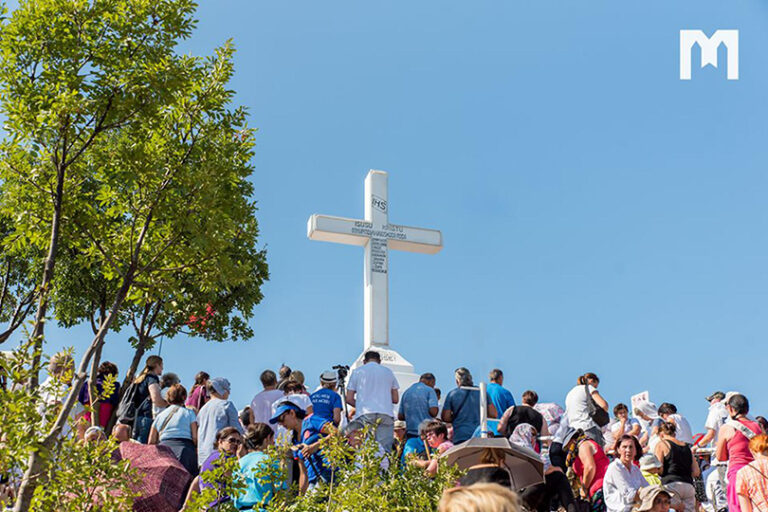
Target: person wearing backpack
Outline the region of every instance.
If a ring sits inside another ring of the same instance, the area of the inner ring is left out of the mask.
[[[167,394],[167,399],[170,405],[158,414],[151,427],[148,444],[159,444],[169,447],[176,458],[187,470],[193,477],[198,474],[197,444],[198,438],[198,426],[195,412],[191,409],[185,407],[184,403],[187,397],[186,389],[178,383],[171,386]]]
[[[160,407],[168,407],[168,402],[162,397],[159,382],[159,377],[163,372],[163,359],[159,356],[153,355],[148,357],[145,363],[145,367],[140,374],[127,389],[118,409],[118,422],[133,425],[133,438],[142,443],[147,443],[153,419],[152,414],[152,405]]]

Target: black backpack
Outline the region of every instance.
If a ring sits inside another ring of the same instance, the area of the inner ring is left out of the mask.
[[[117,421],[120,423],[132,425],[135,419],[137,411],[140,405],[149,398],[149,392],[142,401],[140,394],[140,388],[142,383],[138,383],[132,382],[128,387],[120,401],[117,410]]]

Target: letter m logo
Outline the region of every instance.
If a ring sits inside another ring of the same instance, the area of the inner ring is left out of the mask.
[[[709,38],[702,30],[680,30],[680,80],[691,80],[691,57],[693,45],[698,43],[701,49],[701,68],[709,64],[716,68],[718,67],[718,49],[721,44],[725,44],[727,51],[727,80],[739,80],[739,35],[738,30],[718,30]]]

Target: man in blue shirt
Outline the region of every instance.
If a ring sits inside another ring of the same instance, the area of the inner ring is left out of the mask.
[[[420,376],[420,381],[411,386],[404,392],[399,405],[398,419],[406,422],[406,439],[414,438],[419,436],[419,426],[424,420],[428,420],[437,416],[438,410],[438,403],[437,396],[434,390],[435,378],[433,374],[429,373],[425,373]]]
[[[489,374],[490,383],[487,388],[487,392],[496,410],[499,417],[501,417],[508,408],[516,405],[513,397],[510,391],[502,387],[504,378],[503,373],[500,369],[493,369]]]
[[[442,414],[442,420],[453,425],[453,441],[455,445],[470,439],[474,431],[480,424],[480,394],[478,389],[466,389],[474,387],[472,376],[468,369],[462,367],[456,370],[455,375],[457,387],[449,392],[444,403]],[[497,418],[496,410],[489,396],[486,396],[487,404],[487,418]]]
[[[311,394],[310,399],[312,403],[314,415],[333,422],[334,426],[338,426],[341,419],[342,403],[340,395],[336,392],[337,380],[337,373],[334,371],[324,371],[320,377],[321,389]]]

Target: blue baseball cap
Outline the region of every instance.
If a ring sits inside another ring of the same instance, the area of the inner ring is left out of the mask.
[[[304,411],[299,407],[292,403],[288,401],[284,401],[278,405],[275,412],[268,422],[271,424],[277,423],[279,418],[286,412],[291,410],[296,411],[297,416],[303,417]]]

